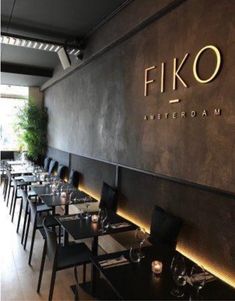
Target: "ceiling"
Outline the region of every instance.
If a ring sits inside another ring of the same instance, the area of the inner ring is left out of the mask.
[[[120,7],[127,0],[41,0],[37,1],[27,0],[1,0],[1,32],[14,35],[18,35],[30,38],[40,39],[63,44],[67,41],[75,40],[80,41],[87,36],[107,17]],[[54,68],[60,63],[57,53],[10,45],[1,44],[1,84],[12,84],[41,86],[44,82],[52,76]]]

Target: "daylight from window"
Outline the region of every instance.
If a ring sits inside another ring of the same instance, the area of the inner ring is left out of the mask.
[[[19,111],[25,104],[28,100],[28,87],[1,85],[0,88],[1,97],[0,100],[0,150],[3,151],[8,150],[15,151],[19,150],[18,136],[15,130],[15,125],[17,120],[17,116]]]

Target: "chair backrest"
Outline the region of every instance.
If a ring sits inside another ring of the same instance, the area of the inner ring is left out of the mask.
[[[43,227],[45,232],[46,238],[46,252],[48,257],[50,261],[54,262],[55,258],[56,258],[57,248],[57,238],[56,234],[54,230],[48,228],[47,225],[47,217],[45,217],[43,221]]]
[[[48,171],[49,175],[54,175],[55,172],[57,168],[58,164],[58,162],[54,160],[51,160],[49,164],[49,168]]]
[[[32,224],[36,223],[37,213],[37,206],[36,202],[33,202],[28,196],[27,200],[29,205],[30,211],[30,219],[32,223]]]
[[[69,177],[68,183],[72,185],[73,187],[78,188],[79,184],[79,172],[75,170],[72,169],[70,172]]]
[[[9,169],[7,169],[6,172],[6,176],[8,183],[9,184],[11,180],[12,176],[11,178],[11,173]]]
[[[117,208],[117,190],[106,183],[104,181],[102,188],[101,197],[99,207],[102,209],[106,209],[110,211],[116,212]]]
[[[67,167],[61,164],[59,164],[57,171],[57,177],[60,179],[64,180],[68,169]]]
[[[25,190],[22,189],[21,192],[23,203],[23,208],[26,209],[27,208],[28,200],[27,194]]]
[[[46,157],[45,156],[44,163],[44,170],[48,171],[49,170],[49,166],[51,159],[52,158]]]
[[[166,244],[171,247],[175,247],[177,242],[177,238],[180,231],[182,225],[182,221],[181,218],[175,216],[167,212],[159,206],[155,206],[154,210],[153,210],[151,222],[150,233],[149,241],[153,244],[161,243]]]
[[[14,199],[16,197],[17,189],[17,184],[16,180],[12,177],[11,178],[11,183],[13,188],[12,195]]]

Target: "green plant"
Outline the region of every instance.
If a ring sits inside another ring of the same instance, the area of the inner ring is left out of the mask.
[[[28,158],[32,160],[37,161],[41,159],[45,155],[47,146],[47,130],[48,116],[46,107],[42,107],[37,106],[33,100],[29,100],[25,106],[21,109],[18,115],[18,119],[16,127],[19,137],[21,149],[26,149]]]

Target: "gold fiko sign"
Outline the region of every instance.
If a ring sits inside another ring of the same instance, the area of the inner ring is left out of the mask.
[[[197,54],[194,59],[193,66],[193,75],[196,81],[202,84],[207,84],[213,81],[218,74],[221,68],[222,58],[221,52],[216,46],[212,45],[207,45],[201,49]],[[175,119],[178,118],[195,117],[197,116],[206,117],[210,114],[205,108],[200,112],[193,111],[187,112],[183,111],[179,112],[174,112],[170,113],[168,112],[146,115],[144,117],[145,120],[162,119],[167,119],[171,118]],[[215,68],[208,78],[201,78],[198,70],[198,66],[200,59],[205,51],[211,51],[214,56],[215,56],[216,60]],[[180,63],[177,58],[173,58],[172,91],[177,90],[177,83],[179,82],[183,87],[188,88],[189,86],[180,74],[180,70],[181,71],[189,56],[189,53],[186,53],[184,57]],[[144,97],[148,96],[148,89],[149,85],[154,85],[155,79],[151,78],[150,74],[151,70],[157,69],[157,66],[152,66],[145,69],[144,74]],[[160,71],[160,92],[163,93],[165,92],[165,63],[162,61]],[[220,108],[215,108],[211,115],[220,116],[222,112]],[[176,104],[180,102],[180,99],[172,99],[168,101],[171,104]]]

